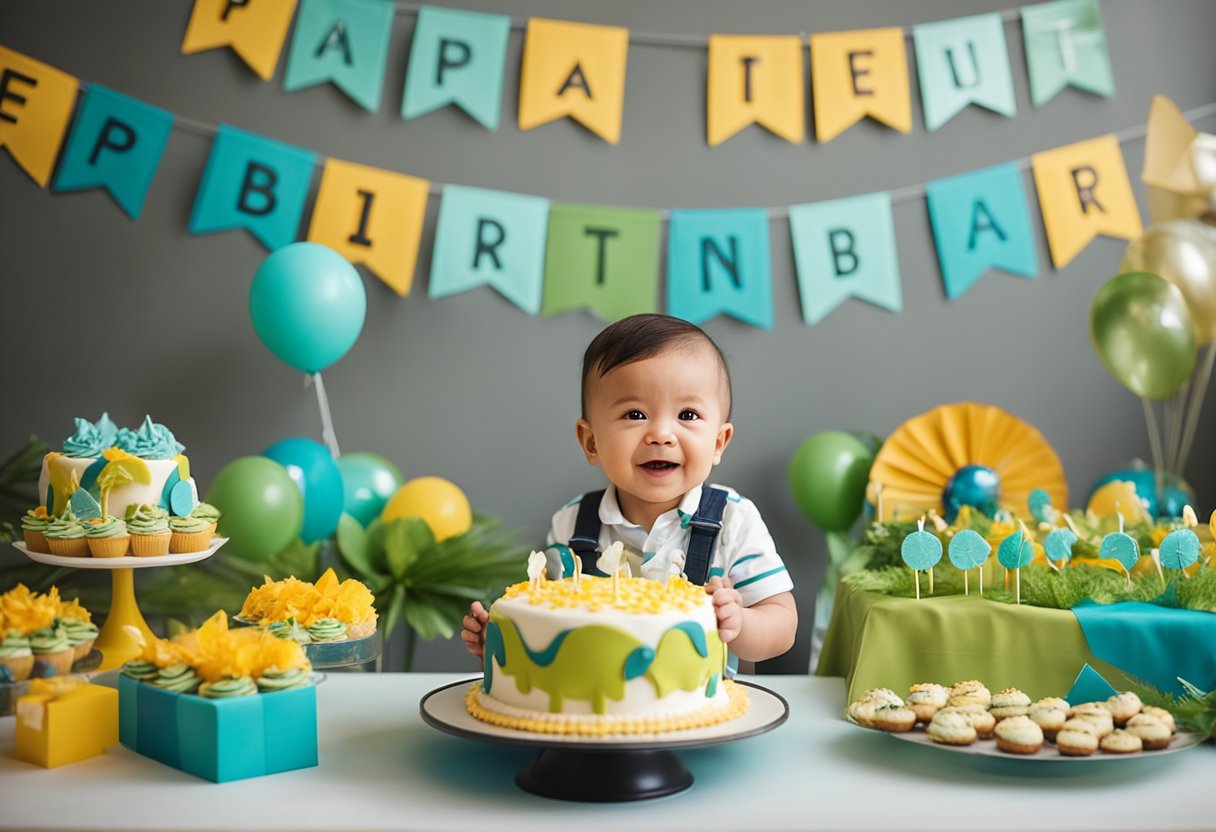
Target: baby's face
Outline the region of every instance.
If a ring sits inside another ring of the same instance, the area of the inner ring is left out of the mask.
[[[630,522],[650,521],[659,514],[676,506],[685,493],[706,481],[713,466],[718,463],[733,434],[733,426],[726,421],[728,392],[725,375],[711,346],[701,343],[676,346],[648,359],[617,367],[589,385],[586,417],[578,422],[579,440],[590,463],[601,465],[608,479],[617,487],[620,507]]]

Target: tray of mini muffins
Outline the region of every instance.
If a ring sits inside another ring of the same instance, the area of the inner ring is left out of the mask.
[[[848,706],[847,719],[860,727],[882,731],[902,740],[961,753],[1027,759],[1057,761],[1133,758],[1183,750],[1203,742],[1199,734],[1178,731],[1172,713],[1162,708],[1145,705],[1136,693],[1124,690],[1101,701],[1071,703],[1061,697],[1047,697],[1034,701],[1025,692],[1012,688],[993,693],[979,680],[966,680],[947,686],[931,682],[912,684],[905,698],[888,688],[869,689]]]

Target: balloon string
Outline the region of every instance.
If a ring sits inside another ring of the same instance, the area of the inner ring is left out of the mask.
[[[1192,391],[1192,396],[1187,414],[1181,446],[1177,473],[1181,476],[1189,456],[1196,434],[1199,416],[1216,359],[1216,340],[1208,345],[1203,364]]]
[[[321,374],[317,372],[308,377],[315,386],[322,425],[322,436],[332,455],[335,460],[340,459],[340,453],[335,432],[333,426],[328,400]]]
[[[1154,468],[1157,475],[1158,485],[1160,485],[1160,479],[1163,468],[1163,455],[1155,417],[1149,400],[1142,397],[1146,421],[1150,442],[1150,447],[1154,463]]]
[[[1183,429],[1183,416],[1186,406],[1186,400],[1190,385],[1188,379],[1175,394],[1165,401],[1165,412],[1168,420],[1166,448],[1166,472],[1178,474],[1177,466],[1179,461]]]

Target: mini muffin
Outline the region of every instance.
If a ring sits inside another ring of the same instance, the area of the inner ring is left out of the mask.
[[[221,512],[214,506],[205,502],[199,502],[192,511],[190,516],[197,518],[209,523],[211,536],[215,534],[217,530],[218,520],[221,516]]]
[[[61,627],[49,627],[32,632],[29,637],[30,647],[34,656],[36,666],[42,665],[42,675],[53,676],[63,676],[68,674],[74,661],[74,650],[70,643],[65,630]]]
[[[169,553],[185,553],[202,552],[209,548],[213,524],[208,520],[191,515],[184,517],[170,517],[168,522],[171,533],[169,548]]]
[[[950,696],[950,688],[936,683],[914,683],[909,688],[910,694],[920,692],[930,693],[941,698],[943,702]]]
[[[952,686],[947,704],[953,706],[978,705],[986,709],[991,703],[991,691],[979,681],[973,680],[959,681]]]
[[[916,714],[909,707],[897,705],[880,705],[876,709],[871,723],[872,727],[885,731],[896,733],[906,732],[914,726],[917,720]]]
[[[1139,752],[1143,747],[1142,741],[1138,736],[1123,729],[1117,729],[1110,734],[1100,740],[1099,747],[1104,753],[1119,754],[1127,754]]]
[[[21,525],[25,544],[29,551],[39,553],[51,553],[44,532],[50,521],[46,506],[41,505],[33,509],[29,510],[22,516]]]
[[[16,629],[11,629],[4,633],[0,633],[0,666],[7,667],[11,674],[13,681],[20,682],[29,678],[34,665],[34,658],[31,648],[29,639]]]
[[[968,705],[948,705],[944,708],[940,709],[938,713],[955,713],[962,716],[975,728],[977,735],[980,739],[988,739],[992,737],[996,721],[994,717],[984,708],[979,705],[972,704]]]
[[[907,701],[907,705],[915,714],[919,721],[927,724],[938,710],[946,704],[948,697],[948,692],[944,687],[935,685],[932,689],[918,689],[910,691]]]
[[[1063,756],[1090,756],[1098,749],[1099,741],[1094,725],[1090,722],[1078,719],[1069,719],[1062,727],[1056,735],[1056,747]]]
[[[1153,716],[1141,713],[1131,718],[1126,725],[1126,731],[1140,738],[1145,750],[1158,750],[1168,747],[1172,738],[1172,733],[1167,725],[1159,719]]]
[[[930,740],[941,744],[961,746],[969,745],[975,742],[977,738],[977,731],[961,713],[939,710],[934,716],[927,727],[926,732]]]
[[[1000,721],[1004,719],[1016,716],[1024,716],[1028,713],[1030,698],[1020,690],[1009,688],[993,694],[989,710],[996,720]]]
[[[131,554],[138,557],[150,557],[168,554],[172,533],[169,528],[167,512],[158,506],[147,504],[134,504],[128,506],[124,520],[131,538]]]
[[[867,689],[858,700],[861,701],[875,701],[879,704],[884,704],[903,705],[904,701],[893,690],[885,688]]]
[[[1072,707],[1068,701],[1059,697],[1044,697],[1032,703],[1032,707],[1047,707],[1062,710],[1066,712]]]
[[[88,544],[84,536],[85,532],[83,527],[74,514],[67,510],[65,513],[54,518],[46,527],[43,532],[51,554],[68,557],[89,557],[89,552]]]
[[[1067,720],[1067,711],[1061,708],[1041,706],[1037,702],[1028,709],[1028,718],[1038,724],[1047,739],[1054,741],[1057,733]]]
[[[124,521],[112,516],[101,518],[91,518],[83,522],[86,541],[91,555],[96,558],[110,558],[126,556],[129,546],[130,538]]]
[[[859,725],[866,727],[873,727],[873,721],[880,703],[874,700],[867,700],[861,699],[855,701],[849,705],[847,712],[849,719]]]
[[[1176,725],[1173,715],[1166,709],[1154,706],[1143,706],[1142,713],[1156,717],[1166,724],[1170,729],[1172,734],[1176,732]]]
[[[1072,708],[1069,712],[1069,719],[1081,719],[1091,722],[1095,727],[1095,732],[1099,739],[1114,731],[1113,716],[1103,703],[1083,703]]]
[[[1039,750],[1044,740],[1044,735],[1041,727],[1027,716],[1010,716],[999,721],[996,725],[994,730],[997,748],[1003,751],[1016,754],[1034,754]]]
[[[1119,726],[1125,725],[1129,719],[1141,711],[1143,704],[1140,698],[1136,693],[1129,691],[1124,691],[1108,698],[1105,703],[1107,709],[1111,711],[1114,723]]]

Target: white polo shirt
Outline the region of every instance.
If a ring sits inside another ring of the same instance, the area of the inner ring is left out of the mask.
[[[755,505],[732,489],[717,485],[728,493],[709,578],[725,575],[742,596],[744,606],[751,606],[764,599],[793,589],[792,580]],[[614,542],[621,541],[625,547],[631,574],[660,581],[681,571],[672,560],[676,552],[686,553],[690,537],[689,522],[699,506],[703,486],[698,486],[687,493],[676,508],[659,516],[649,532],[625,519],[620,509],[615,486],[610,485],[603,496],[598,513],[600,522],[599,549],[603,551]],[[573,533],[582,496],[564,505],[554,516],[547,539],[547,575],[562,576],[562,553],[566,553],[568,561],[578,563],[567,545]]]

